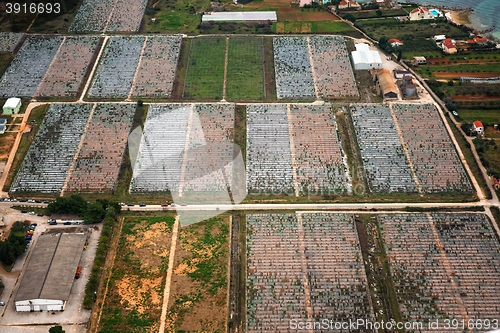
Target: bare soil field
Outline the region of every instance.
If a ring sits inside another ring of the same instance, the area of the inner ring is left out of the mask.
[[[475,73],[467,72],[432,72],[434,76],[438,79],[459,79],[464,76],[467,77],[487,78],[500,76],[500,73],[489,73],[473,72]]]
[[[0,136],[0,161],[3,160],[7,160],[15,140],[17,133],[6,133]]]
[[[170,247],[172,227],[174,222],[174,217],[132,218],[125,219],[114,265],[98,331],[139,332],[158,332],[162,303],[162,298]]]
[[[449,96],[454,99],[453,100],[462,102],[471,101],[491,101],[500,100],[500,96],[488,96],[485,94],[477,94],[475,95],[455,95]]]
[[[166,333],[179,331],[188,332],[225,332],[227,315],[227,285],[229,246],[229,217],[217,217],[209,220],[180,229],[170,291],[170,296],[165,328]]]
[[[278,20],[283,21],[317,21],[334,20],[338,20],[334,15],[328,12],[311,12],[301,11],[297,8],[279,8],[278,13]]]

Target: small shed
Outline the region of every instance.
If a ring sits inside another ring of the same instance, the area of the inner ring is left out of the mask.
[[[415,56],[413,59],[414,66],[415,65],[426,64],[426,58],[422,56]]]
[[[7,100],[3,106],[3,114],[5,115],[9,115],[16,114],[19,112],[21,105],[21,99],[19,98],[14,97],[7,99]]]

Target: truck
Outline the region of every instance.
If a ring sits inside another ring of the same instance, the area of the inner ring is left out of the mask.
[[[81,275],[82,267],[83,266],[78,266],[75,274],[75,279],[79,279],[80,275]]]

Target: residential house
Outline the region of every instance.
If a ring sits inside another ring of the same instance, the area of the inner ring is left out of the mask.
[[[457,50],[456,43],[453,39],[449,38],[445,38],[442,43],[442,48],[445,53],[449,54],[453,54],[457,53]]]
[[[478,134],[482,134],[484,131],[484,127],[481,121],[477,120],[473,122],[473,128]]]
[[[343,10],[354,9],[359,10],[361,7],[356,1],[352,0],[343,0],[339,3],[338,8],[339,10]]]
[[[403,42],[395,38],[390,38],[388,41],[389,45],[390,43],[392,47],[398,47],[403,46]]]
[[[423,7],[419,7],[411,11],[409,15],[410,20],[421,20],[432,19],[436,18],[434,16],[427,8]]]

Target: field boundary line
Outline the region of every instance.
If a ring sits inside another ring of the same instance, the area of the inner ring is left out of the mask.
[[[70,177],[75,168],[76,162],[79,156],[82,147],[86,137],[87,132],[93,117],[94,112],[97,106],[97,103],[94,103],[88,119],[87,120],[85,127],[74,155],[71,163],[61,190],[60,196],[62,197],[67,188]]]
[[[228,64],[228,60],[229,42],[229,37],[226,37],[225,55],[224,66],[224,72],[223,87],[223,91],[222,102],[225,102],[226,100],[227,79]]]
[[[314,67],[314,62],[312,54],[312,51],[310,43],[310,37],[307,37],[307,45],[309,58],[311,70],[312,77],[315,91],[316,99],[319,100],[320,100],[319,91],[318,91],[316,75]]]
[[[305,308],[308,322],[312,322],[314,320],[313,316],[313,312],[311,300],[311,295],[309,283],[307,276],[307,258],[305,252],[305,244],[303,223],[302,216],[301,212],[296,212],[296,214],[298,225],[298,237],[300,250],[301,262],[301,269],[303,274],[304,294]],[[310,327],[308,331],[310,333],[314,333],[314,330]]]
[[[128,96],[127,97],[126,101],[131,101],[131,97],[133,92],[135,82],[139,71],[146,47],[148,40],[148,36],[145,36],[145,38],[141,51],[137,65],[131,84]]]
[[[182,197],[183,193],[184,182],[186,165],[187,161],[187,153],[189,149],[190,137],[191,128],[192,124],[192,120],[194,111],[194,106],[193,102],[190,106],[190,107],[187,126],[185,143],[183,153],[182,159],[181,172],[179,182],[179,187],[178,189],[179,197]]]
[[[262,61],[263,79],[263,86],[264,100],[266,100],[267,96],[266,90],[267,86],[266,81],[266,76],[265,53],[265,47],[264,38],[262,35],[261,37],[262,55]]]
[[[110,38],[110,36],[105,36],[103,42],[96,58],[94,64],[83,89],[80,98],[76,101],[82,103],[83,99],[87,93],[87,92],[94,77],[95,73],[96,70],[101,60],[102,54],[107,45]]]
[[[107,20],[102,32],[103,33],[105,33],[106,32],[112,17],[114,13],[114,11],[117,5],[118,0],[115,0],[114,2]]]
[[[170,294],[170,288],[171,282],[174,263],[177,241],[178,237],[179,221],[179,217],[180,216],[176,215],[175,220],[172,231],[172,235],[168,266],[167,272],[164,289],[162,308],[161,314],[160,321],[159,333],[165,333],[165,324],[168,306],[168,302]]]
[[[292,126],[291,120],[292,122],[291,116],[292,118],[291,111],[291,106],[292,105],[288,104],[286,106],[287,112],[288,130],[289,134],[290,150],[291,156],[292,174],[292,178],[295,195],[297,197],[299,197],[299,189],[297,181],[297,174],[295,156],[294,142],[292,130],[293,124]]]
[[[65,43],[67,38],[67,36],[64,36],[58,48],[48,67],[37,86],[37,87],[33,96],[36,98],[38,95],[39,91],[41,88],[43,82],[50,70],[56,59],[60,53],[61,49]]]
[[[395,128],[397,132],[404,152],[414,181],[416,186],[419,193],[422,194],[422,189],[420,183],[416,174],[412,160],[410,156],[409,150],[404,140],[403,135],[396,116],[393,110],[393,105],[389,103],[389,107],[395,126]]]
[[[102,294],[99,291],[102,291],[102,283],[99,284],[99,287],[93,310],[91,311],[97,310],[97,318],[95,322],[95,327],[92,327],[92,318],[91,316],[88,332],[97,332],[100,322],[102,314],[102,310],[104,306],[113,270],[116,256],[119,240],[121,236],[122,229],[124,222],[125,217],[120,217],[120,222],[116,231],[116,236],[113,232],[113,239],[111,242],[108,253],[106,256],[105,264],[104,265],[105,267],[101,275],[101,282],[103,281],[102,278],[108,275],[106,280],[106,285]],[[102,297],[102,301],[98,302],[100,295]],[[110,264],[107,268],[106,266],[110,263]]]

